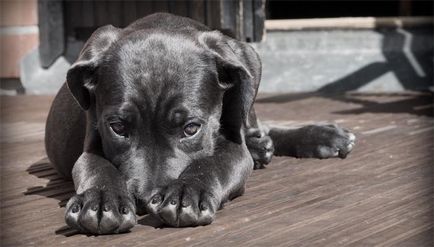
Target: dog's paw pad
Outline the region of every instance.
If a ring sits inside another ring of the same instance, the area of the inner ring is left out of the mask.
[[[336,157],[345,158],[353,149],[355,145],[356,137],[355,135],[347,130],[336,125],[312,125],[301,128],[302,137],[297,148],[297,157],[302,158],[317,158],[324,159]]]
[[[252,157],[254,161],[254,169],[261,169],[265,167],[271,160],[273,156],[274,150],[274,146],[271,138],[258,128],[252,128],[247,130],[246,137],[246,144]]]
[[[148,204],[148,212],[160,219],[165,224],[176,227],[205,225],[209,224],[213,221],[217,206],[217,200],[209,193],[205,192],[204,188],[199,187],[193,183],[189,183],[181,180],[177,180],[165,188],[160,189],[150,200]]]
[[[134,205],[129,199],[114,192],[103,191],[95,189],[90,189],[79,195],[76,195],[70,199],[66,207],[65,222],[71,227],[80,231],[80,232],[94,234],[103,234],[118,233],[127,231],[134,226],[136,222],[135,209]]]
[[[347,157],[347,156],[353,149],[355,145],[356,136],[352,133],[345,129],[340,129],[340,127],[335,126],[332,128],[336,128],[336,131],[334,133],[330,134],[330,138],[329,145],[325,146],[330,150],[334,150],[332,155],[330,155],[330,152],[322,157],[326,158],[333,157],[338,157],[343,159]]]
[[[353,133],[348,133],[348,139],[346,147],[344,149],[340,150],[339,157],[344,158],[352,151],[355,145],[356,137]]]

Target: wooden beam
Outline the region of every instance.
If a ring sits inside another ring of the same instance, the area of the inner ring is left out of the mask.
[[[400,13],[398,13],[402,16],[411,16],[412,10],[412,1],[410,0],[400,0]]]
[[[265,18],[265,0],[253,0],[253,4],[254,22],[254,42],[261,42],[265,33],[265,24],[264,26]]]
[[[206,5],[205,0],[192,0],[188,2],[189,6],[189,17],[198,21],[202,23],[206,23],[206,15],[205,17],[206,11]]]
[[[39,0],[38,3],[38,11],[39,33],[39,43],[40,41],[39,50],[40,60],[41,64],[44,68],[48,68],[57,58],[63,54],[65,47],[64,27],[63,8],[63,2],[59,0]]]
[[[220,16],[221,8],[220,3],[219,1],[211,0],[206,0],[205,5],[206,3],[206,25],[213,29],[220,29],[221,27],[221,23]]]
[[[243,22],[244,40],[248,42],[250,42],[254,40],[254,29],[253,4],[253,0],[243,0]]]
[[[433,17],[382,17],[378,18],[372,17],[351,17],[349,18],[329,18],[307,19],[296,19],[274,20],[269,20],[265,21],[265,26],[267,30],[276,31],[316,29],[369,29],[387,27],[408,27],[433,26]]]

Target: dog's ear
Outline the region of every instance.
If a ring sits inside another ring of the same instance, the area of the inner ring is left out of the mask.
[[[66,78],[67,85],[71,93],[83,110],[89,109],[91,103],[92,93],[97,81],[96,75],[96,71],[101,62],[103,55],[108,49],[118,38],[120,31],[121,30],[110,25],[107,25],[99,28],[94,32],[85,44],[77,60],[67,72],[67,80]]]
[[[240,129],[243,123],[248,124],[249,114],[253,104],[259,84],[261,73],[261,63],[258,55],[250,45],[233,39],[226,36],[217,31],[203,32],[199,37],[199,42],[205,46],[213,55],[215,58],[217,69],[219,83],[220,87],[226,90],[223,97],[223,104],[221,122],[223,129],[232,140],[236,142],[241,143]]]

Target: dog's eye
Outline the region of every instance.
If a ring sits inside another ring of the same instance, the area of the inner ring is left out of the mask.
[[[187,124],[184,128],[184,133],[186,137],[187,135],[187,137],[195,135],[199,130],[201,126],[202,125],[195,123],[191,123]]]
[[[127,135],[126,131],[126,127],[125,126],[122,122],[114,122],[110,123],[110,126],[113,131],[118,135],[122,136],[126,136]]]

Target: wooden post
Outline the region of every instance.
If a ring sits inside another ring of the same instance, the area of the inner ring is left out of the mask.
[[[411,0],[400,0],[400,16],[411,16],[412,10],[412,4]]]
[[[261,42],[265,33],[265,24],[264,26],[265,20],[265,0],[253,0],[254,21],[254,42]]]
[[[253,4],[253,0],[243,0],[243,22],[244,40],[248,42],[250,42],[254,41],[254,29]]]
[[[220,3],[219,1],[211,0],[206,0],[206,25],[214,29],[220,29],[221,27],[221,22],[220,18],[221,8]]]
[[[39,40],[40,42],[39,49],[40,61],[43,68],[48,68],[57,58],[63,54],[65,46],[64,28],[63,9],[63,2],[59,0],[39,0],[38,3]]]
[[[206,5],[205,0],[192,0],[190,1],[189,2],[189,16],[193,19],[205,24],[206,22],[206,16],[205,18],[206,12]]]
[[[239,19],[239,0],[233,1],[227,1],[223,0],[219,2],[221,6],[220,13],[220,29],[226,34],[232,37],[239,39],[241,38],[240,32],[237,19]]]

